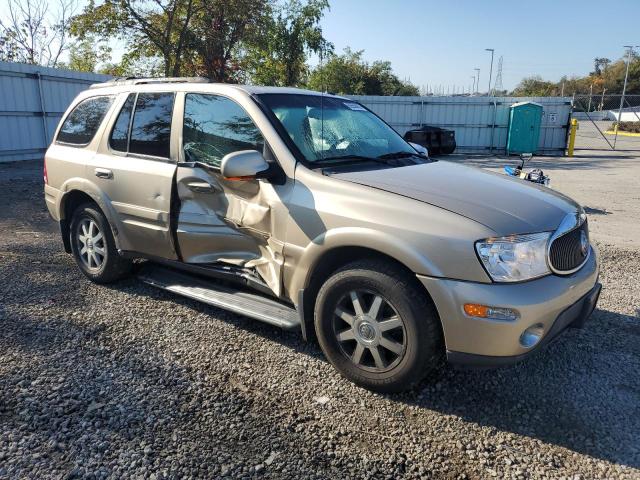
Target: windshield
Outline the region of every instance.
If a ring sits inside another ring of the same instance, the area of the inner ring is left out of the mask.
[[[418,155],[414,149],[408,144],[390,127],[358,103],[349,100],[326,96],[298,94],[260,94],[260,98],[270,108],[307,161],[311,163],[319,163],[330,160],[361,158],[378,158],[387,155]]]

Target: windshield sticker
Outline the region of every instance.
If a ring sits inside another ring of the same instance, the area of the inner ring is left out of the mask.
[[[343,102],[344,105],[350,109],[356,111],[366,111],[366,109],[362,106],[356,103],[348,102]]]

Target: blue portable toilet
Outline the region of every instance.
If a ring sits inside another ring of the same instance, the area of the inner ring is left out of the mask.
[[[535,153],[538,147],[543,110],[543,105],[533,102],[521,102],[513,104],[510,108],[507,143],[507,154]]]

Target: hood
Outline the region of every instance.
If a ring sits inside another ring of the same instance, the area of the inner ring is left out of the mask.
[[[579,205],[569,198],[546,187],[482,169],[444,161],[438,161],[418,165],[396,168],[343,173],[332,173],[332,177],[397,194],[442,208],[476,221],[495,231],[497,235],[521,234],[555,230],[566,215],[580,210]]]

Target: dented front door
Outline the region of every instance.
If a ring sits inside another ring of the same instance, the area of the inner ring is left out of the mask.
[[[181,258],[185,263],[234,265],[255,271],[276,295],[281,295],[282,256],[284,232],[278,231],[278,226],[287,224],[276,217],[282,214],[282,196],[288,185],[275,185],[266,180],[226,180],[220,173],[219,166],[224,155],[236,151],[253,149],[263,152],[269,161],[270,153],[260,132],[241,106],[231,99],[211,94],[187,93],[184,98],[184,124],[182,132],[181,159],[176,174],[176,185],[179,204],[175,206],[177,213],[175,220],[177,241]]]

